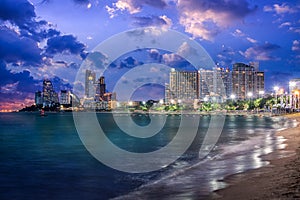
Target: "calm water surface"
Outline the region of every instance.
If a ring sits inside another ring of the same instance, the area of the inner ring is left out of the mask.
[[[144,198],[153,199],[157,198],[164,199],[203,199],[213,190],[224,187],[224,183],[219,181],[225,176],[263,166],[267,164],[260,159],[261,155],[269,153],[284,146],[282,138],[274,136],[275,131],[279,129],[294,126],[295,122],[282,120],[278,118],[265,118],[250,116],[227,116],[222,134],[215,148],[205,160],[199,160],[198,155],[204,135],[207,130],[210,120],[210,116],[201,116],[199,131],[192,145],[182,157],[168,167],[155,172],[136,174],[125,173],[110,168],[102,164],[90,155],[83,145],[76,131],[71,113],[51,113],[46,117],[41,117],[35,113],[9,113],[0,115],[0,199],[102,199],[118,198],[123,199]],[[156,150],[168,144],[177,132],[181,116],[168,116],[165,126],[160,133],[148,139],[138,139],[124,134],[116,125],[110,113],[100,113],[96,116],[110,140],[121,148],[134,152],[148,152]],[[145,115],[135,115],[132,119],[141,126],[149,124],[149,118]],[[119,117],[130,117],[124,115]]]

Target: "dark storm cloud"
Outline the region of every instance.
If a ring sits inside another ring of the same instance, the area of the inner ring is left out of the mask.
[[[83,57],[85,55],[84,51],[85,49],[85,45],[81,43],[72,35],[64,35],[62,36],[56,36],[52,38],[48,39],[47,43],[46,52],[48,54],[52,55],[60,53],[68,53],[76,55],[79,55]]]
[[[32,38],[21,37],[15,32],[7,28],[2,26],[1,28],[0,26],[0,58],[8,63],[13,63],[21,61],[26,63],[23,64],[37,64],[41,62],[41,49],[37,46],[37,42],[31,39]]]

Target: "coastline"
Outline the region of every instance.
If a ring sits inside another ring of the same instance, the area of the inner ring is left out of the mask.
[[[219,199],[223,200],[240,199],[246,200],[255,199],[300,199],[300,124],[298,124],[297,127],[291,128],[277,132],[276,135],[284,137],[285,139],[286,148],[274,152],[263,157],[264,160],[270,162],[268,165],[261,168],[248,171],[227,177],[223,180],[228,186],[223,189],[215,191],[211,194],[211,199]],[[284,117],[296,120],[300,122],[300,113],[287,115]],[[289,156],[282,156],[282,154],[286,155],[288,152]]]

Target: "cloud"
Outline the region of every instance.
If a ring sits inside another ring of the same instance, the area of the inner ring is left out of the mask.
[[[85,45],[81,43],[72,35],[65,35],[61,36],[56,36],[49,39],[48,40],[47,42],[46,53],[52,55],[60,53],[68,53],[76,55],[80,55],[81,57],[85,56],[84,49],[85,51]]]
[[[21,37],[15,32],[14,31],[2,26],[1,28],[0,26],[0,60],[3,60],[8,63],[15,63],[20,62],[24,64],[22,65],[35,65],[40,63],[42,59],[41,53],[41,49],[39,49],[38,44],[38,43],[30,38],[22,37]]]
[[[232,34],[234,37],[238,38],[242,38],[250,42],[251,43],[257,43],[258,41],[250,37],[241,30],[240,29],[236,29]]]
[[[35,23],[34,19],[36,16],[34,9],[34,6],[26,0],[1,0],[0,3],[0,18],[3,20],[8,20],[12,22],[20,27],[24,27],[30,25],[32,25],[32,23]]]
[[[293,41],[292,50],[294,51],[298,51],[299,53],[300,49],[300,40],[295,40]]]
[[[120,66],[120,68],[133,68],[137,66],[142,64],[143,63],[139,62],[134,58],[130,56],[131,57],[128,57],[121,61]]]
[[[162,9],[166,7],[167,5],[165,1],[163,0],[119,0],[115,3],[113,3],[112,7],[107,6],[105,7],[111,18],[115,16],[117,11],[127,11],[131,14],[133,14],[141,12],[142,8],[145,6],[150,6],[156,8]]]
[[[297,8],[291,7],[285,3],[280,4],[282,5],[276,4],[275,4],[271,6],[264,6],[264,11],[267,12],[275,12],[275,13],[280,15],[285,14],[290,14],[295,13],[299,10],[295,9]]]
[[[24,71],[18,73],[14,73],[9,70],[6,69],[6,65],[3,60],[2,62],[0,59],[0,80],[1,78],[0,85],[0,110],[15,110],[19,109],[23,107],[29,103],[33,104],[33,92],[37,90],[39,81],[33,79],[29,71],[24,70]]]
[[[161,63],[162,61],[162,56],[158,50],[156,49],[152,49],[148,50],[148,51],[150,58],[152,58],[154,60],[158,61],[158,63]]]
[[[257,43],[258,41],[252,38],[248,37],[246,38],[249,42],[253,43]]]
[[[14,82],[16,83],[7,84],[1,87],[0,88],[0,93],[10,93],[15,92],[19,83],[20,82]]]
[[[104,69],[108,63],[108,57],[99,52],[95,51],[97,52],[93,52],[89,53],[88,54],[85,60],[86,64],[92,65],[93,66],[99,69]]]
[[[153,26],[157,26],[168,29],[169,28],[172,26],[172,20],[166,16],[164,15],[162,16],[158,16],[140,17],[134,17],[135,23],[134,21],[134,25],[138,26],[139,27]]]
[[[282,23],[279,27],[279,28],[288,27],[292,25],[292,23],[290,22],[286,22]]]
[[[28,0],[0,0],[0,19],[1,23],[0,28],[0,86],[1,90],[0,101],[0,110],[9,108],[9,106],[18,109],[24,106],[28,103],[33,103],[34,91],[40,89],[41,83],[43,77],[54,78],[54,81],[65,88],[70,88],[65,79],[58,78],[57,75],[68,79],[72,73],[79,67],[78,63],[73,63],[59,62],[63,59],[61,55],[55,55],[61,53],[66,53],[72,55],[80,55],[81,59],[76,57],[72,56],[73,60],[79,60],[79,61],[86,56],[85,45],[81,43],[72,35],[63,35],[50,23],[40,19],[36,15],[34,5]],[[89,1],[74,1],[74,2],[83,4]],[[54,58],[54,56],[59,59],[57,62]]]
[[[236,29],[232,35],[236,37],[244,37],[245,35],[240,29]]]
[[[240,51],[240,54],[244,56],[244,57],[248,59],[252,59],[260,61],[277,60],[279,60],[279,58],[271,55],[273,51],[278,50],[276,49],[282,48],[276,44],[266,43],[262,45],[257,45],[253,47],[248,48],[245,52]]]
[[[207,40],[211,40],[225,28],[231,25],[235,22],[240,21],[245,17],[250,14],[254,12],[257,8],[249,8],[249,3],[245,0],[239,0],[241,1],[233,0],[217,0],[213,1],[209,0],[182,0],[178,2],[178,7],[180,18],[179,20],[180,24],[184,26],[186,32],[191,33],[195,37],[201,38]]]

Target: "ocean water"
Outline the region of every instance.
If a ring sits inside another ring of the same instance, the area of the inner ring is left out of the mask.
[[[199,159],[198,154],[205,134],[208,128],[211,116],[207,115],[201,116],[198,133],[191,146],[180,158],[170,165],[158,171],[136,174],[121,172],[106,166],[94,158],[83,145],[75,128],[72,113],[50,113],[45,117],[41,117],[36,113],[1,113],[0,121],[0,199],[87,199],[137,199],[205,199],[214,190],[222,188],[226,185],[221,181],[225,176],[264,166],[269,163],[262,160],[260,156],[270,153],[277,149],[284,148],[284,139],[274,135],[275,131],[297,125],[293,121],[283,120],[283,118],[274,118],[250,116],[226,116],[224,127],[218,142],[211,153],[204,159]],[[176,134],[181,119],[181,115],[171,115],[167,117],[165,126],[158,134],[148,139],[138,139],[124,134],[115,123],[110,113],[97,113],[98,120],[109,139],[121,148],[129,151],[141,153],[154,151],[168,144]],[[150,121],[147,115],[138,114],[131,116],[125,114],[118,117],[131,117],[135,123],[141,126],[147,125]],[[190,114],[191,118],[196,117]]]

